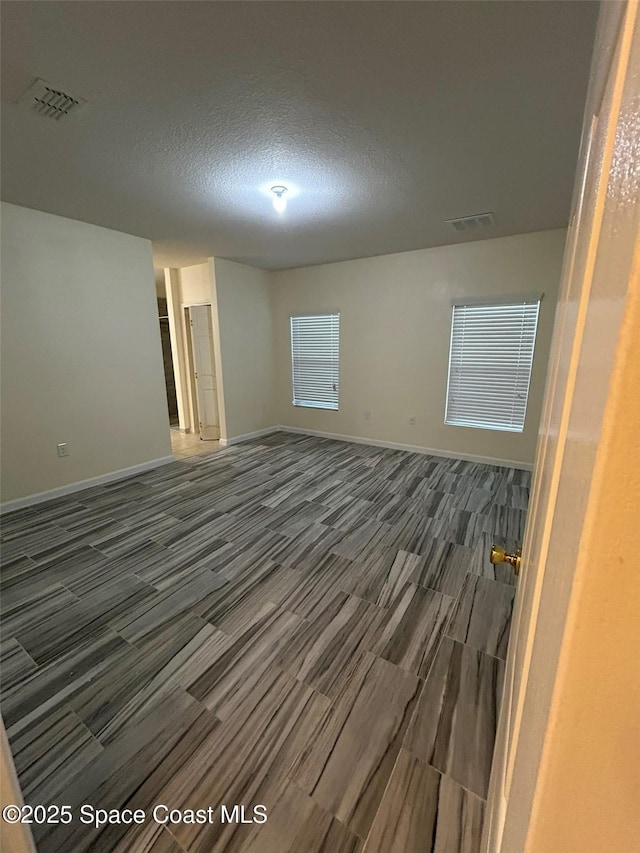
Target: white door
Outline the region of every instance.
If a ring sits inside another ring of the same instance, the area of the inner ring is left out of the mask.
[[[640,75],[640,34],[636,2],[602,4],[595,49],[546,390],[527,526],[523,544],[521,577],[516,602],[487,808],[482,850],[492,853],[585,853],[598,847],[596,823],[576,847],[573,840],[588,826],[589,810],[577,821],[564,804],[564,814],[553,815],[544,794],[558,726],[565,725],[580,738],[580,724],[585,726],[584,752],[595,748],[586,731],[586,718],[565,720],[567,671],[572,665],[569,626],[575,626],[588,543],[606,573],[617,544],[592,540],[595,531],[593,489],[606,458],[605,438],[617,424],[610,397],[619,373],[621,337],[633,316],[633,258],[638,239],[638,189],[640,140],[637,81]],[[582,785],[600,786],[600,800],[605,794],[604,767],[593,781],[583,777],[565,766],[576,796]],[[613,813],[601,830],[615,833],[621,829]],[[553,842],[541,841],[543,831],[554,825]],[[587,687],[583,699],[601,688],[595,684]],[[598,849],[615,851],[611,843]],[[553,807],[563,812],[557,797]],[[600,725],[612,724],[607,716]]]
[[[214,440],[219,439],[220,435],[215,367],[213,348],[211,305],[199,305],[189,307],[193,361],[195,376],[198,415],[200,438],[204,440]]]

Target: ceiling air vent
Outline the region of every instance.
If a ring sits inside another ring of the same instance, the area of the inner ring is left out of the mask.
[[[488,212],[444,221],[459,233],[479,230],[495,226],[495,219],[493,213]]]
[[[42,79],[36,79],[29,88],[21,100],[29,110],[57,121],[66,117],[72,112],[74,112],[86,102],[82,99],[52,86]]]

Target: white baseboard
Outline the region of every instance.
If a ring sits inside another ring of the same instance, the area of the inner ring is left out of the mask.
[[[274,426],[258,430],[253,432],[230,437],[224,439],[220,439],[220,447],[227,447],[267,435],[268,435],[286,428],[278,426]]]
[[[458,459],[503,467],[510,467],[529,471],[533,470],[533,464],[512,460],[446,451],[438,449],[381,440],[358,436],[353,436],[300,428],[284,425],[277,425],[260,430],[220,440],[220,447],[227,447],[281,431],[289,433],[313,436],[348,442],[449,458]],[[0,515],[103,484],[120,480],[175,461],[175,457],[171,455],[59,487],[2,503],[0,507]]]
[[[143,463],[80,481],[68,484],[45,491],[5,502],[0,505],[0,513],[3,514],[70,494],[99,485],[127,478],[139,473],[174,462],[176,457],[170,455]]]
[[[404,451],[448,458],[457,459],[502,467],[514,468],[531,471],[533,470],[533,464],[519,461],[461,453],[426,447],[393,442],[365,437],[353,436],[299,428],[283,425],[273,428],[279,431],[319,437]]]

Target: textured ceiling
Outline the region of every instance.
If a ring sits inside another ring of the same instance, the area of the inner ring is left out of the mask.
[[[213,254],[271,268],[327,262],[563,226],[567,222],[597,10],[591,2],[210,2],[3,2],[2,6],[2,199],[152,239],[157,266],[193,264]],[[36,76],[88,101],[88,105],[60,123],[43,118],[15,103]],[[444,220],[485,211],[495,212],[495,229],[457,236]],[[273,211],[267,188],[277,182],[290,186],[288,210],[282,217]]]

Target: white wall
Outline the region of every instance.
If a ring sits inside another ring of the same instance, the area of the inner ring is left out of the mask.
[[[2,204],[2,502],[10,501],[171,455],[151,246],[148,241],[95,226],[8,204]],[[56,444],[67,441],[71,456],[58,459]]]
[[[442,452],[524,463],[533,463],[566,231],[562,229],[272,273],[272,300],[275,353],[275,418],[281,425],[434,449]],[[444,424],[452,297],[492,295],[543,292],[525,431],[519,434],[449,426]],[[291,402],[289,318],[293,314],[336,312],[341,313],[340,344],[340,408],[338,412],[294,407]],[[411,415],[417,417],[415,426],[408,424]],[[363,419],[366,410],[371,412],[370,420]]]
[[[210,260],[215,293],[214,339],[218,341],[219,349],[217,356],[221,367],[217,381],[222,385],[223,403],[226,422],[222,437],[226,440],[270,427],[274,424],[273,395],[274,364],[270,296],[270,277],[267,271],[217,258]]]
[[[211,303],[213,298],[212,285],[210,275],[209,263],[205,262],[200,264],[180,268],[180,291],[183,304],[190,305],[207,303]]]
[[[212,302],[221,416],[221,437],[229,440],[276,424],[434,449],[449,453],[528,463],[533,460],[565,234],[564,229],[268,274],[264,271],[217,258],[171,274],[181,304]],[[2,367],[2,502],[17,499],[168,456],[170,448],[150,242],[48,214],[3,203],[2,254],[3,302]],[[544,291],[526,426],[523,435],[453,427],[443,424],[452,296]],[[304,312],[341,312],[341,401],[338,413],[291,406],[289,315]],[[71,456],[59,460],[55,444],[66,440]]]

